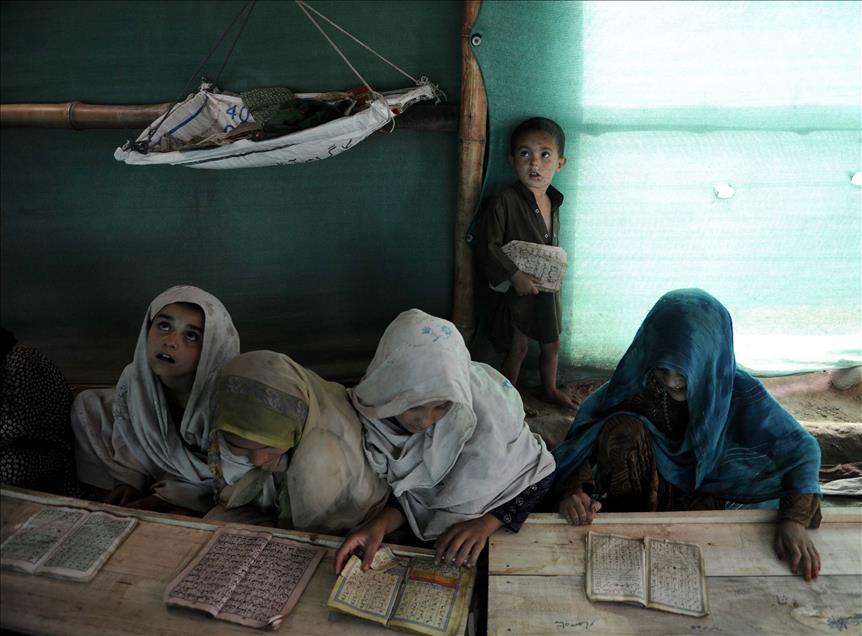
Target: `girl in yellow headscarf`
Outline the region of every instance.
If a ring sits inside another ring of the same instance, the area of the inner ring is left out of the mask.
[[[302,367],[285,355],[269,351],[256,351],[240,355],[224,366],[217,385],[215,427],[210,453],[210,467],[216,480],[219,502],[229,510],[252,504],[266,511],[276,511],[279,526],[303,530],[337,534],[353,528],[378,512],[389,497],[389,487],[368,465],[362,447],[362,427],[343,386],[326,381],[313,372]]]

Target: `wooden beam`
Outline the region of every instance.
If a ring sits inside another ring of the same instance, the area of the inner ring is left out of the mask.
[[[78,101],[61,103],[42,103],[0,104],[0,127],[23,127],[89,129],[143,129],[167,110],[171,103],[131,105],[114,105],[88,104]]]
[[[164,113],[171,106],[171,102],[152,104],[128,105],[89,104],[78,101],[60,103],[0,104],[0,124],[3,128],[18,127],[89,129],[144,129]],[[445,103],[440,104],[420,103],[414,105],[396,118],[394,131],[403,130],[415,130],[444,132],[457,130],[459,108],[457,104]],[[388,126],[379,132],[390,131]]]
[[[465,0],[461,37],[462,59],[462,86],[459,137],[459,169],[456,214],[454,229],[454,274],[452,320],[467,342],[471,340],[475,326],[474,295],[475,275],[471,249],[463,239],[479,203],[481,188],[486,139],[487,101],[480,68],[472,50],[473,29],[480,9],[481,0]]]

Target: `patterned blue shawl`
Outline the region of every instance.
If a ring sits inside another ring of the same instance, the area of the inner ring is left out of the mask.
[[[638,416],[650,432],[659,474],[684,491],[707,493],[737,502],[758,502],[791,494],[820,493],[818,481],[820,450],[816,440],[786,411],[776,402],[759,381],[736,367],[731,318],[725,307],[711,295],[699,289],[683,289],[666,293],[649,312],[610,380],[585,400],[563,442],[553,451],[557,464],[557,480],[564,480],[591,454],[599,432],[605,420],[623,400],[643,391],[650,370],[659,367],[672,370],[686,377],[689,424],[683,440],[673,440],[656,429],[648,419]]]

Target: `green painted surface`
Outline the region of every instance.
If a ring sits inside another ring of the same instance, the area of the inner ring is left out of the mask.
[[[457,134],[408,131],[374,135],[351,151],[329,160],[296,166],[213,172],[175,167],[130,167],[113,160],[113,150],[138,131],[108,130],[4,129],[0,146],[1,265],[2,322],[25,342],[39,346],[58,362],[71,381],[112,382],[130,359],[146,306],[157,293],[178,282],[198,285],[218,296],[228,307],[240,332],[243,350],[270,348],[290,354],[322,372],[361,374],[385,326],[399,311],[416,306],[444,316],[450,312]],[[96,103],[154,103],[174,99],[243,2],[7,2],[2,6],[2,101],[11,103],[80,100]],[[414,75],[427,75],[456,100],[460,86],[459,1],[313,2],[315,7]],[[358,81],[292,2],[259,2],[220,82],[229,90],[282,84],[301,91],[354,87]],[[336,40],[369,81],[383,90],[409,85],[396,72],[342,37]],[[227,50],[223,45],[208,67],[213,78]]]
[[[587,2],[485,0],[476,29],[484,38],[476,51],[487,86],[491,129],[486,194],[512,179],[506,159],[509,129],[523,117],[542,114],[558,119],[568,132],[568,164],[555,182],[565,194],[562,238],[571,260],[565,287],[564,365],[614,366],[648,308],[663,290],[696,285],[716,293],[734,315],[740,361],[763,371],[782,371],[859,362],[862,317],[862,191],[848,181],[862,166],[862,74],[859,36],[862,4],[850,2]],[[129,167],[113,161],[113,149],[138,131],[3,130],[0,146],[0,293],[0,322],[54,357],[72,381],[113,381],[130,357],[145,306],[159,291],[179,281],[197,284],[219,296],[232,312],[247,350],[266,347],[286,352],[324,373],[346,362],[361,373],[385,324],[399,311],[415,305],[442,316],[450,313],[457,143],[455,133],[399,132],[373,137],[344,155],[317,164],[238,171],[200,171],[171,167]],[[152,103],[175,99],[243,2],[4,2],[0,42],[2,102],[81,101],[100,103]],[[428,75],[455,100],[459,99],[461,3],[455,0],[358,1],[314,2],[314,6],[413,74]],[[259,2],[220,80],[228,90],[283,84],[299,90],[340,89],[359,82],[291,2]],[[381,90],[404,85],[398,73],[341,37],[345,52]],[[727,181],[738,189],[733,199],[715,199],[713,185]],[[203,72],[213,78],[227,50],[222,46]]]

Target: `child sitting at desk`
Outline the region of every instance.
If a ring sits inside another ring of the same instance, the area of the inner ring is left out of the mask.
[[[580,409],[564,442],[553,450],[558,469],[555,489],[563,493],[558,510],[573,524],[591,523],[598,510],[625,511],[724,509],[727,502],[750,503],[780,499],[774,546],[778,558],[788,558],[793,573],[800,571],[806,581],[817,576],[821,558],[805,528],[817,528],[820,522],[819,483],[820,449],[815,439],[769,395],[761,383],[735,365],[731,316],[721,303],[701,289],[684,289],[666,293],[649,312],[609,382],[588,397]],[[597,465],[598,485],[593,478],[592,461]],[[604,504],[591,497],[597,488]]]
[[[567,162],[564,156],[565,136],[560,126],[550,119],[538,117],[526,120],[516,127],[510,138],[510,159],[518,179],[514,184],[491,199],[479,218],[476,248],[477,269],[492,286],[497,286],[509,280],[512,284],[505,293],[493,292],[486,283],[480,286],[479,303],[486,317],[488,335],[496,351],[506,353],[500,371],[516,386],[521,367],[528,351],[529,338],[538,341],[540,346],[540,376],[545,398],[554,403],[571,408],[577,407],[572,398],[557,386],[557,370],[561,321],[560,292],[539,291],[537,277],[520,270],[501,248],[514,240],[554,246],[559,246],[559,210],[564,196],[550,183]]]
[[[389,487],[368,465],[362,447],[362,427],[343,386],[326,381],[313,372],[302,367],[285,355],[269,351],[255,351],[241,355],[224,365],[216,393],[215,435],[210,450],[210,466],[215,479],[221,505],[228,510],[218,518],[232,520],[228,511],[251,504],[262,510],[276,511],[280,527],[334,534],[349,531],[381,510],[389,495]]]
[[[398,506],[390,505],[364,526],[347,537],[335,556],[336,572],[340,570],[353,551],[363,551],[363,569],[367,569],[384,536],[408,522],[414,534],[423,541],[436,540],[437,558],[448,563],[474,565],[489,536],[502,525],[517,532],[529,513],[549,489],[555,465],[541,438],[531,433],[524,420],[523,406],[517,390],[499,373],[485,364],[472,362],[461,335],[452,323],[413,309],[400,314],[386,330],[362,381],[349,393],[364,426],[366,456],[374,470],[389,482]]]
[[[75,473],[72,436],[68,416],[72,400],[72,393],[61,372],[50,360],[34,348],[18,344],[12,333],[0,327],[0,483],[75,497],[80,495]]]
[[[153,300],[145,316],[131,364],[126,367],[114,389],[88,390],[78,395],[73,405],[72,424],[76,439],[76,458],[79,480],[107,491],[106,503],[161,510],[177,507],[202,513],[214,506],[212,480],[206,457],[211,431],[211,402],[216,376],[224,363],[239,353],[239,337],[226,309],[216,297],[196,287],[178,286],[167,290]]]

